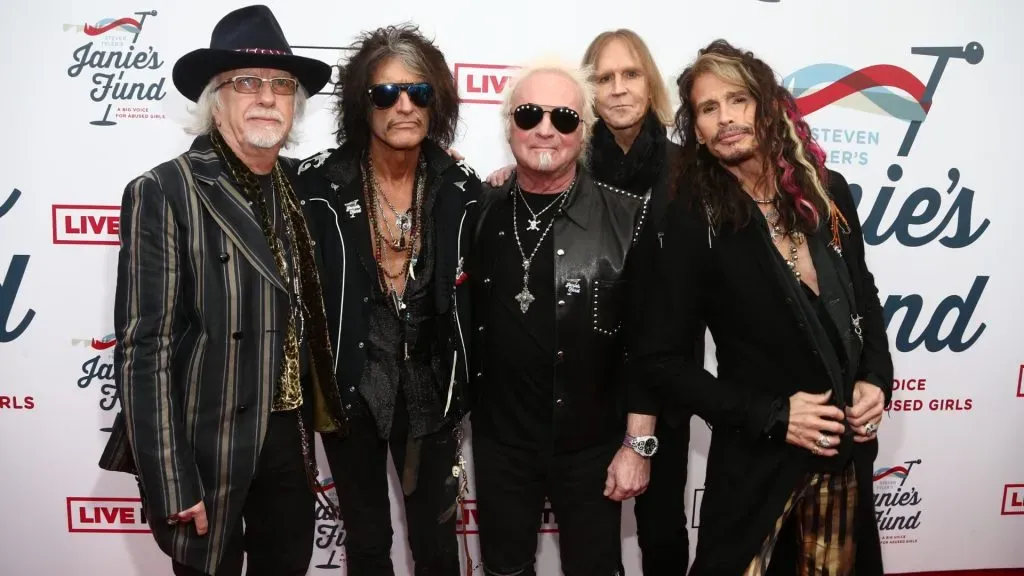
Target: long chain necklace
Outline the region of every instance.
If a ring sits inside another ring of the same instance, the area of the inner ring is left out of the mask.
[[[531,263],[548,233],[552,229],[555,219],[551,219],[541,235],[531,254],[527,257],[518,233],[517,196],[522,196],[522,192],[517,181],[516,187],[518,194],[513,196],[513,229],[518,248],[522,258],[523,272],[523,290],[514,297],[519,304],[521,312],[525,315],[535,298],[529,290],[528,284]],[[553,201],[549,208],[557,203],[563,206],[568,196],[566,192],[572,189],[576,181],[575,177],[568,187],[560,193],[560,200]],[[525,205],[525,196],[522,201]]]
[[[394,281],[404,276],[415,278],[413,268],[415,264],[421,227],[422,215],[421,205],[425,188],[426,170],[425,160],[420,159],[417,172],[414,199],[409,211],[412,213],[408,228],[409,238],[406,242],[404,230],[397,242],[391,232],[386,221],[383,231],[380,222],[383,210],[379,200],[383,195],[376,181],[372,166],[372,162],[367,155],[363,171],[364,195],[373,229],[375,241],[375,257],[381,289],[389,293],[397,312],[401,313],[407,309],[405,301],[405,290],[407,283],[399,291]],[[387,267],[392,252],[404,261],[398,273],[391,273]],[[385,239],[385,230],[391,238]],[[396,221],[397,226],[401,229],[402,225]],[[386,243],[388,250],[384,250]]]

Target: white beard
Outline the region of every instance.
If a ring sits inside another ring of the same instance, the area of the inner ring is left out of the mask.
[[[540,153],[539,158],[539,170],[546,170],[550,168],[552,164],[553,160],[553,155],[550,151],[545,151]]]
[[[283,131],[277,128],[271,127],[264,127],[266,128],[246,131],[245,136],[247,143],[254,147],[264,149],[269,149],[278,145],[283,139]]]

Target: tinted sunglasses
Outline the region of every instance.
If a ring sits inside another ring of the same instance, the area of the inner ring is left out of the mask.
[[[433,87],[427,83],[386,83],[371,86],[368,90],[369,100],[374,107],[380,109],[386,109],[394,106],[403,91],[407,92],[412,103],[421,108],[426,107],[431,101],[433,94]]]
[[[518,106],[512,114],[516,126],[523,130],[529,130],[540,124],[545,113],[549,114],[552,125],[562,134],[571,134],[576,130],[580,122],[580,115],[569,107],[556,107],[547,112],[539,105],[530,103]]]

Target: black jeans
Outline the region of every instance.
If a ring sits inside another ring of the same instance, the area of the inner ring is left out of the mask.
[[[612,443],[569,454],[552,455],[507,446],[486,437],[473,436],[473,452],[476,483],[479,538],[485,573],[490,576],[534,576],[538,532],[546,497],[550,500],[559,531],[559,549],[562,573],[566,576],[611,576],[621,574],[621,503],[610,500],[603,495],[608,467],[620,444]]]
[[[307,572],[312,555],[315,519],[314,496],[307,479],[301,448],[297,411],[271,413],[265,440],[260,453],[258,465],[245,502],[242,516],[228,537],[221,560],[216,571],[217,576],[242,576],[243,556],[247,555],[246,576],[304,576]],[[179,576],[204,576],[204,572],[173,561],[173,574]]]
[[[688,453],[690,432],[688,419],[676,426],[671,426],[659,421],[656,432],[659,442],[658,452],[652,457],[650,478],[647,490],[635,499],[634,512],[637,524],[638,542],[642,557],[642,569],[644,576],[679,576],[685,574],[688,566],[689,546],[685,505]]]
[[[395,574],[391,559],[391,549],[393,537],[387,466],[388,447],[400,479],[403,474],[407,453],[408,417],[404,399],[398,395],[389,442],[379,438],[373,419],[364,415],[351,418],[349,435],[342,439],[332,435],[321,436],[334,481],[344,524],[347,572],[350,576],[391,576]],[[415,490],[404,498],[408,540],[415,566],[415,576],[459,576],[460,565],[455,527],[457,513],[442,522],[438,521],[440,515],[454,505],[458,486],[451,472],[457,445],[449,423],[439,431],[421,439],[419,466]]]

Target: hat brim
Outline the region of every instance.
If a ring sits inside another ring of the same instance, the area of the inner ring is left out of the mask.
[[[266,68],[282,70],[293,74],[306,91],[311,96],[319,92],[330,80],[332,71],[331,66],[319,60],[295,55],[262,54],[203,48],[195,50],[181,57],[174,65],[172,75],[174,86],[189,100],[196,102],[211,79],[218,74],[229,70],[245,68]]]

